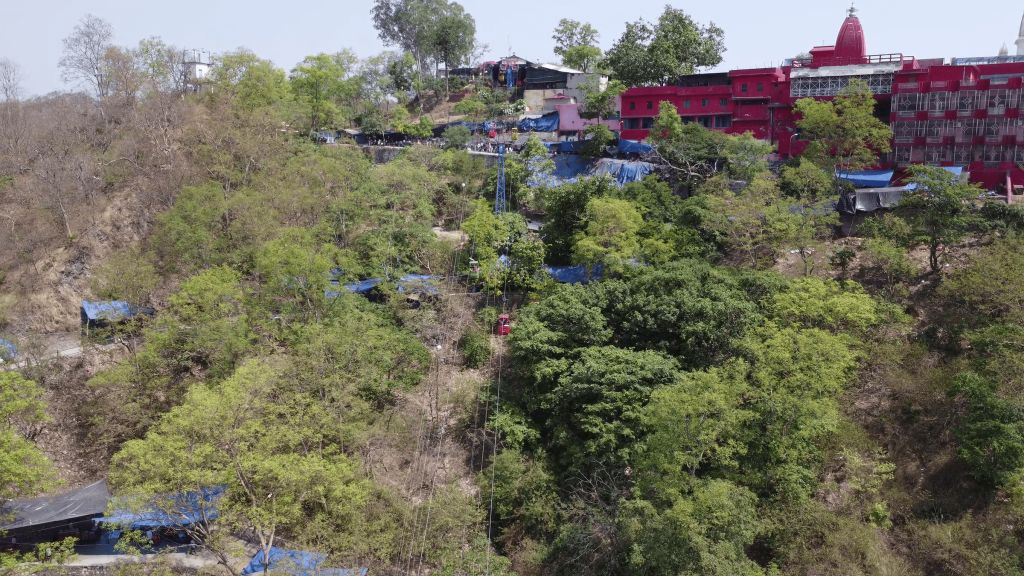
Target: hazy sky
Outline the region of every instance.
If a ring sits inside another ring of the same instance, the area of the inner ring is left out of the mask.
[[[370,19],[371,0],[165,0],[158,2],[139,0],[0,0],[0,56],[12,59],[23,68],[26,92],[36,95],[64,88],[57,66],[64,38],[84,14],[91,13],[113,24],[116,44],[134,45],[144,37],[157,36],[179,47],[222,52],[244,46],[288,70],[307,54],[351,48],[363,57],[383,50]],[[952,9],[950,0],[861,0],[856,3],[871,53],[901,52],[921,58],[994,55],[1004,42],[1013,54],[1024,5],[1018,0],[974,0]],[[725,30],[727,51],[720,69],[768,66],[820,44],[832,44],[850,3],[838,0],[752,0],[685,2],[668,2],[689,12],[698,22],[713,21]],[[602,48],[609,48],[623,31],[626,22],[642,18],[655,20],[666,2],[662,0],[515,0],[504,2],[489,0],[465,0],[461,2],[476,19],[478,39],[490,45],[490,57],[505,55],[510,46],[515,53],[532,60],[553,61],[551,32],[561,17],[591,22],[600,32]]]

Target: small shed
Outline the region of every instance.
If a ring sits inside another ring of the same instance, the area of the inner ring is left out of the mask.
[[[17,546],[60,539],[67,536],[75,536],[81,542],[87,542],[97,534],[94,520],[102,515],[106,508],[110,495],[105,481],[99,481],[89,485],[57,495],[15,499],[6,502],[0,505],[0,530],[6,539],[13,539]]]
[[[148,307],[136,306],[124,301],[93,301],[83,300],[81,304],[80,313],[81,327],[84,334],[89,334],[92,330],[109,327],[131,319],[139,315],[153,316],[156,310]]]

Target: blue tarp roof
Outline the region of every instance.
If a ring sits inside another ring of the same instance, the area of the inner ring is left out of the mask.
[[[13,359],[17,354],[17,349],[15,345],[8,340],[0,338],[0,358]]]
[[[582,140],[578,140],[576,141],[562,141],[558,143],[558,152],[561,154],[578,154],[586,142]]]
[[[628,183],[642,180],[648,175],[652,173],[654,168],[653,164],[636,161],[628,161],[603,158],[598,161],[593,171],[593,175],[597,176],[604,175],[608,175],[615,179],[619,185],[624,185]]]
[[[630,161],[606,158],[593,162],[583,157],[574,155],[557,155],[552,158],[556,167],[552,174],[540,173],[532,173],[526,184],[531,188],[544,187],[554,187],[569,183],[576,182],[579,178],[587,176],[608,176],[615,180],[617,184],[623,185],[629,182],[638,181],[653,172],[654,165],[646,162]]]
[[[537,118],[525,118],[519,121],[517,129],[521,132],[554,132],[558,131],[559,125],[559,116],[558,112],[552,112]]]
[[[395,285],[399,293],[414,292],[436,295],[441,293],[437,283],[439,276],[416,274],[408,274],[399,278]],[[384,282],[384,278],[371,278],[349,283],[343,285],[344,289],[350,292],[358,294],[365,294]],[[339,293],[333,290],[327,289],[324,294],[329,298],[337,297]]]
[[[148,313],[147,309],[142,309],[131,305],[127,302],[123,301],[92,301],[82,300],[81,309],[85,316],[90,321],[95,321],[99,320],[111,322],[115,322],[133,317],[141,313]]]
[[[641,155],[649,153],[653,151],[653,147],[649,144],[641,142],[624,139],[620,139],[618,143],[618,152],[621,154],[636,154]]]
[[[350,292],[360,294],[365,294],[383,282],[383,278],[370,278],[372,279],[367,279],[345,284],[344,288]]]
[[[438,276],[415,274],[408,274],[398,279],[397,288],[398,293],[413,292],[423,293],[431,295],[439,295],[440,291],[437,285]]]
[[[544,269],[556,282],[574,284],[585,284],[593,281],[600,280],[603,275],[603,266],[599,264],[593,267],[588,275],[586,265],[564,266],[545,266]]]
[[[367,576],[368,568],[343,569],[339,568],[324,568],[320,566],[326,561],[326,555],[308,551],[288,550],[275,547],[271,547],[268,554],[264,555],[264,551],[258,551],[241,573],[243,576],[263,574],[265,569],[277,573],[285,573],[294,576]]]
[[[115,524],[135,530],[149,529],[163,527],[178,527],[191,525],[206,520],[215,520],[219,515],[216,504],[224,492],[224,487],[212,487],[196,492],[188,492],[176,495],[161,495],[152,499],[160,504],[151,503],[136,512],[126,508],[117,510],[112,514],[99,519],[98,523]]]
[[[843,172],[837,173],[837,177],[841,179],[846,180],[853,184],[855,188],[880,188],[888,186],[894,174],[894,170],[868,170],[870,171],[848,172]]]

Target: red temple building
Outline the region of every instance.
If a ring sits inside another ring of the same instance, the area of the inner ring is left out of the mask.
[[[941,59],[918,59],[900,54],[867,55],[864,30],[852,7],[839,32],[835,45],[813,47],[809,57],[792,60],[776,68],[747,69],[683,76],[672,86],[631,88],[621,96],[622,138],[634,140],[645,140],[663,101],[671,102],[685,121],[734,134],[749,132],[776,145],[782,158],[801,152],[803,146],[796,128],[792,105],[801,97],[832,98],[854,78],[865,81],[877,97],[876,116],[889,122],[894,132],[893,152],[882,158],[880,168],[899,168],[918,163],[965,167],[973,180],[991,189],[1024,182],[1024,54],[1024,22],[1018,42],[1018,56]]]

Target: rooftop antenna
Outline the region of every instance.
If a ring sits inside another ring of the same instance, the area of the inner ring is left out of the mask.
[[[848,13],[849,17],[854,17],[857,11],[856,7],[855,6],[855,1],[851,0],[851,4],[849,10],[848,8]]]

